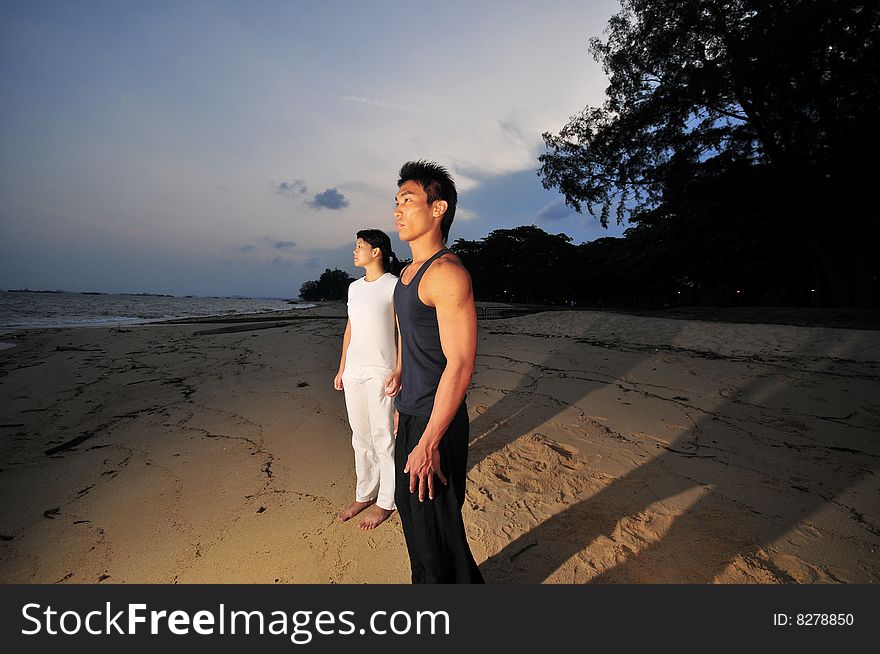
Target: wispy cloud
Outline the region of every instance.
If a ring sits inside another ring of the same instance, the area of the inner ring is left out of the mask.
[[[379,108],[389,109],[401,111],[415,112],[419,112],[420,110],[416,108],[389,102],[361,97],[351,96],[343,96],[339,99],[346,101],[360,103]]]
[[[533,220],[538,223],[545,222],[551,222],[561,220],[570,217],[576,213],[572,208],[565,205],[564,198],[560,196],[556,198],[536,212],[533,216]]]
[[[235,251],[243,253],[249,253],[256,252],[262,249],[269,248],[279,250],[290,251],[297,247],[297,243],[292,240],[285,240],[267,235],[255,239],[255,243],[246,244],[235,247]]]
[[[307,187],[304,179],[295,179],[289,182],[285,181],[279,182],[272,181],[270,183],[276,191],[277,193],[291,197],[296,197],[307,193]]]
[[[454,220],[460,220],[464,221],[473,220],[479,218],[479,214],[472,210],[458,206],[457,205]]]
[[[275,267],[290,267],[294,266],[296,262],[293,260],[285,258],[281,256],[275,256],[269,263],[270,266]]]
[[[350,201],[334,187],[324,191],[315,195],[313,199],[308,202],[308,206],[314,209],[322,209],[339,210],[348,206]]]
[[[543,142],[539,135],[530,131],[513,119],[499,121],[498,125],[502,133],[508,141],[510,143],[523,151],[528,153],[528,159],[535,159],[543,148]]]

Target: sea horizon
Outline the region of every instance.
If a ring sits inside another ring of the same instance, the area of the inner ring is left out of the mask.
[[[50,289],[9,288],[0,289],[0,293],[24,293],[47,294],[94,295],[109,295],[155,297],[198,298],[229,299],[239,299],[280,300],[296,302],[301,301],[298,296],[294,297],[286,296],[268,296],[235,294],[225,295],[205,295],[196,293],[190,294],[179,294],[144,292],[121,292],[86,290]]]
[[[294,309],[303,309],[316,306],[297,299],[267,297],[175,295],[147,293],[111,293],[91,291],[76,291],[15,289],[0,291],[0,329],[4,330],[155,323],[161,321],[201,317],[279,312]]]

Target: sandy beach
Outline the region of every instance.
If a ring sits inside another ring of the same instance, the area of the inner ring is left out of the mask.
[[[475,557],[489,583],[875,583],[880,575],[880,331],[704,322],[570,310],[480,322],[476,373],[468,397],[472,440],[464,518]],[[370,532],[336,521],[337,510],[353,499],[354,467],[343,396],[331,387],[339,356],[345,309],[340,303],[309,310],[311,318],[18,331],[0,337],[0,421],[2,508],[0,519],[0,583],[408,583],[410,573],[398,516]]]

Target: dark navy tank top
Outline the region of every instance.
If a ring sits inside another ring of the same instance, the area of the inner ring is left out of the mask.
[[[398,320],[402,344],[401,361],[402,368],[401,391],[395,399],[395,408],[401,413],[415,416],[430,417],[433,407],[436,390],[447,362],[441,347],[436,308],[425,305],[420,299],[418,293],[419,284],[425,272],[434,261],[450,251],[445,247],[425,261],[407,285],[398,280],[393,297]]]

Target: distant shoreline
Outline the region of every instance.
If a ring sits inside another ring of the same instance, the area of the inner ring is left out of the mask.
[[[32,292],[0,292],[0,327],[5,331],[11,329],[30,329],[133,325],[158,323],[169,320],[260,314],[273,315],[295,314],[316,306],[315,304],[281,299],[253,298],[234,298],[182,297],[153,294],[128,294]]]
[[[25,288],[23,289],[10,289],[0,290],[0,292],[13,293],[58,294],[108,296],[143,297],[169,298],[190,299],[196,298],[201,299],[241,299],[264,300],[274,300],[286,302],[293,304],[308,303],[302,300],[286,297],[262,297],[235,295],[226,296],[208,295],[196,295],[192,294],[180,295],[141,292],[137,293],[121,292],[83,291],[53,290],[36,290]]]

